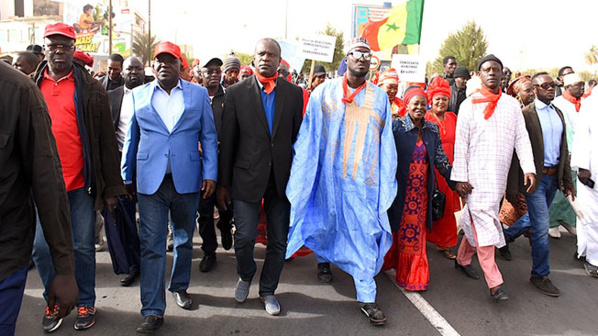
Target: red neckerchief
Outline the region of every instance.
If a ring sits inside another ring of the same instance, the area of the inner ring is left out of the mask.
[[[581,99],[576,98],[570,94],[567,90],[564,90],[562,94],[563,98],[575,105],[576,112],[579,112],[581,107]]]
[[[496,94],[483,85],[480,90],[479,93],[483,95],[483,98],[475,98],[471,101],[475,104],[484,103],[488,103],[483,112],[484,114],[484,119],[486,120],[490,118],[494,112],[497,105],[498,101],[502,95],[502,90],[499,89],[498,95]]]
[[[349,96],[348,97],[349,92],[346,72],[343,77],[342,84],[344,95],[343,99],[342,97],[342,102],[345,103],[352,103],[356,95],[363,89],[364,89],[367,84],[367,80],[360,86]]]
[[[267,77],[260,75],[256,70],[255,75],[259,82],[263,84],[264,88],[264,93],[269,94],[273,91],[276,86],[276,79],[278,78],[278,74],[276,71],[275,74],[271,77]]]

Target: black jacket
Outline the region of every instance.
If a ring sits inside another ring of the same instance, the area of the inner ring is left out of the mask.
[[[388,211],[388,215],[392,231],[394,232],[398,231],[405,205],[409,171],[415,146],[417,141],[418,129],[413,123],[408,113],[405,117],[393,120],[393,131],[397,153],[398,160],[396,176],[398,185],[397,195],[391,207]],[[435,177],[434,166],[438,169],[439,173],[443,176],[451,188],[454,189],[454,183],[450,179],[450,175],[452,168],[446,155],[443,150],[437,124],[424,120],[424,124],[421,129],[422,135],[422,139],[427,150],[427,158],[429,163],[428,178],[426,187],[428,195],[428,209],[432,208],[432,199],[431,195],[435,185],[434,181]],[[427,210],[426,219],[426,225],[432,230],[432,212]]]
[[[449,101],[448,111],[450,111],[458,115],[458,111],[461,104],[467,97],[466,94],[466,89],[461,90],[460,92],[455,83],[454,83],[452,84],[451,85],[451,95]]]
[[[290,83],[283,79],[277,79],[276,83],[275,110],[271,137],[269,130],[260,93],[260,89],[256,78],[253,76],[226,88],[223,120],[220,138],[219,171],[219,183],[224,186],[229,187],[232,197],[238,200],[250,202],[257,202],[262,198],[267,187],[271,173],[273,175],[278,194],[281,198],[286,198],[285,191],[289,176],[293,157],[293,145],[295,141],[302,121],[303,99],[301,88]]]
[[[222,130],[223,116],[224,112],[224,108],[225,92],[223,86],[219,85],[218,91],[212,99],[211,105],[213,112],[214,119],[216,130],[220,140],[220,135]]]
[[[51,122],[43,95],[30,79],[4,62],[0,62],[0,182],[0,250],[0,282],[18,270],[29,265],[36,228],[36,208],[52,258],[54,269],[58,275],[73,274],[74,264],[69,205],[55,140],[51,128]]]
[[[110,102],[111,114],[114,126],[114,130],[117,131],[119,125],[121,108],[124,95],[124,86],[121,86],[113,90],[107,92],[108,97]]]

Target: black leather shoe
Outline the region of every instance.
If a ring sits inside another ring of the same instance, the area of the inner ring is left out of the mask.
[[[477,280],[480,278],[476,271],[475,271],[471,265],[463,266],[459,264],[458,263],[456,259],[455,262],[455,268],[458,270],[463,271],[466,275],[468,277]]]
[[[144,317],[144,322],[137,327],[136,332],[138,333],[147,334],[151,334],[160,327],[163,323],[164,318],[160,318],[154,315],[146,315],[148,316]]]
[[[232,248],[233,240],[231,232],[231,228],[230,223],[221,223],[222,220],[220,220],[217,225],[221,232],[221,244],[223,248],[224,249],[228,251]]]
[[[122,287],[123,286],[127,287],[133,284],[136,279],[139,275],[139,267],[135,267],[130,270],[129,274],[126,275],[120,279],[120,283]]]
[[[172,293],[174,297],[176,304],[180,307],[184,309],[190,309],[192,305],[192,300],[186,290],[181,290]]]
[[[333,278],[330,266],[330,263],[318,263],[317,268],[318,271],[317,276],[320,281],[327,283],[331,282]]]
[[[548,277],[549,276],[533,277],[533,275],[530,279],[531,284],[535,286],[539,291],[546,295],[554,297],[559,297],[560,293],[559,289],[554,286]]]
[[[207,272],[211,271],[214,267],[216,263],[217,257],[216,259],[216,255],[213,251],[212,253],[205,253],[203,258],[201,262],[200,263],[199,268],[201,272]]]
[[[505,260],[507,261],[511,261],[512,259],[512,257],[509,249],[508,242],[506,245],[498,249],[500,257]]]

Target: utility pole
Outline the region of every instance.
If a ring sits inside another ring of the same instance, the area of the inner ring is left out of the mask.
[[[148,46],[147,44],[148,52],[148,60],[147,65],[150,66],[151,58],[151,0],[148,0]]]
[[[113,30],[112,21],[112,14],[113,10],[112,5],[112,0],[110,0],[109,3],[109,12],[108,10],[109,26],[108,30],[109,38],[109,46],[108,55],[112,54],[112,28]]]

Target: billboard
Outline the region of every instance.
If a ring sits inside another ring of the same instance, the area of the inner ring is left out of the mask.
[[[131,55],[132,35],[133,26],[135,18],[133,11],[128,8],[122,8],[114,7],[110,14],[109,5],[104,5],[102,1],[93,2],[73,0],[64,3],[64,9],[63,22],[72,25],[75,29],[77,38],[76,43],[77,49],[89,53],[93,55],[106,56],[112,53],[117,53],[126,58]],[[109,15],[112,15],[112,50],[109,50]]]
[[[363,26],[367,23],[368,19],[372,21],[379,21],[389,16],[391,9],[390,4],[385,4],[385,6],[369,5],[361,5],[353,4],[352,31],[351,39],[360,35],[363,30]]]

